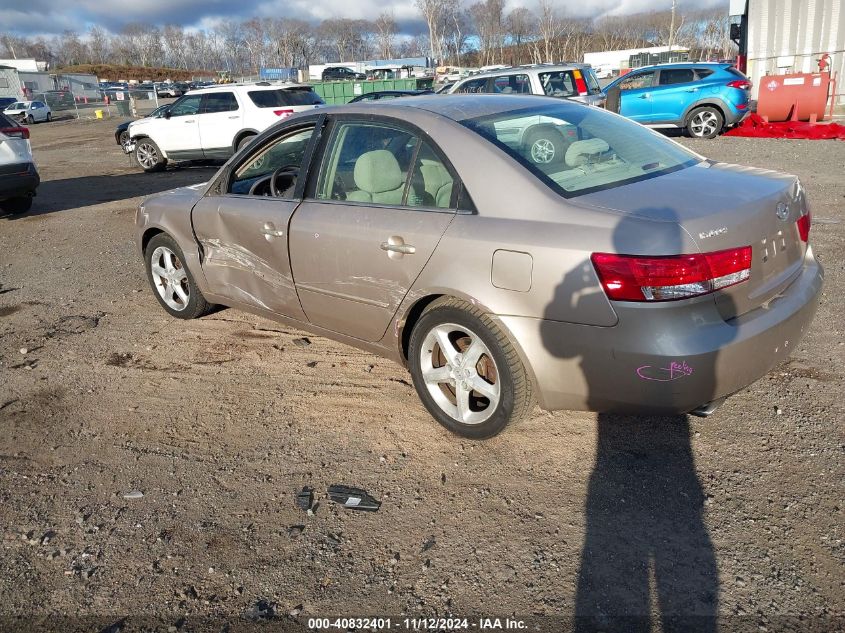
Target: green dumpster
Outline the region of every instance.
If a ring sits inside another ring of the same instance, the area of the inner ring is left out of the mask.
[[[123,100],[115,100],[113,103],[117,109],[118,115],[123,116],[131,116],[131,111],[130,102],[128,98]]]
[[[423,78],[391,79],[367,81],[322,81],[310,82],[314,90],[327,104],[332,105],[343,104],[360,95],[375,92],[389,90],[412,90],[431,89],[433,85],[433,78]]]

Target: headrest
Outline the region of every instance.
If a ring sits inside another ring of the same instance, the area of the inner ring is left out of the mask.
[[[405,180],[397,160],[392,153],[386,150],[374,150],[363,154],[356,160],[354,171],[354,178],[356,186],[361,190],[374,194],[395,190],[401,186]]]
[[[577,167],[588,162],[590,157],[601,154],[609,150],[609,146],[607,142],[597,137],[592,139],[582,140],[573,142],[566,151],[565,158],[566,164],[570,167]]]

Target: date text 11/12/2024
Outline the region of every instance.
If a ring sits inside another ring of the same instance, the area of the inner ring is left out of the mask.
[[[395,630],[423,631],[494,630],[520,630],[527,629],[527,624],[522,620],[514,618],[506,618],[484,617],[471,620],[467,618],[396,618],[339,617],[337,618],[309,618],[306,625],[309,630]]]

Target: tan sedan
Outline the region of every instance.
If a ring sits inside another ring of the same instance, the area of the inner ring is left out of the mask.
[[[484,95],[407,97],[385,103],[355,104],[297,115],[266,131],[234,156],[210,182],[145,199],[137,214],[137,238],[156,299],[175,318],[197,318],[218,303],[286,322],[388,357],[408,367],[420,398],[434,418],[455,433],[488,438],[527,413],[535,401],[547,409],[710,414],[728,396],[759,378],[798,344],[814,315],[823,275],[809,244],[810,217],[802,186],[793,176],[707,161],[670,140],[605,110],[550,98]]]

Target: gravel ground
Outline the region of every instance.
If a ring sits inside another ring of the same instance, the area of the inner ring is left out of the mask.
[[[484,443],[461,440],[436,426],[421,406],[402,367],[314,335],[306,347],[293,343],[305,333],[234,310],[223,310],[191,323],[172,319],[155,303],[133,244],[133,209],[149,193],[205,180],[214,169],[197,167],[143,175],[112,141],[113,122],[65,122],[32,126],[33,147],[44,180],[31,214],[0,220],[0,629],[127,630],[143,621],[149,630],[240,629],[299,630],[310,617],[380,615],[401,618],[454,614],[469,618],[468,628],[481,629],[479,617],[515,617],[549,631],[579,630],[832,631],[845,627],[843,556],[843,295],[845,291],[845,143],[727,138],[683,143],[713,159],[793,172],[804,181],[815,215],[810,239],[828,275],[813,329],[788,360],[705,419],[616,418],[585,413],[535,411],[529,420]],[[383,503],[376,513],[352,513],[328,501],[324,490],[334,482],[363,487]],[[312,486],[319,504],[311,515],[295,507],[294,492]]]

